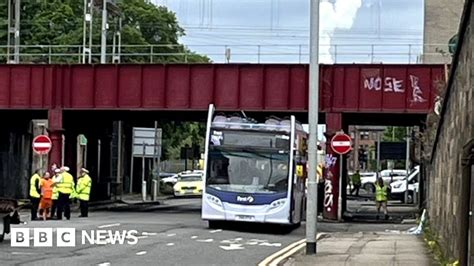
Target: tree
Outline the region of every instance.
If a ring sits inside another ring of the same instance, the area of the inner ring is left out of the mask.
[[[402,142],[406,141],[406,128],[404,127],[396,127],[390,126],[386,128],[383,137],[383,141],[387,141]]]
[[[179,26],[176,15],[165,7],[155,5],[145,0],[120,0],[117,4],[121,11],[122,23],[121,37],[122,41],[123,62],[145,63],[151,61],[155,63],[210,62],[209,58],[190,51],[183,45],[179,43],[179,38],[185,35],[184,29]],[[24,61],[38,62],[67,63],[74,63],[79,61],[83,42],[83,2],[75,0],[39,0],[37,1],[22,1],[20,40],[22,45],[39,46],[34,48],[22,49],[23,53],[35,54],[32,58],[20,58]],[[0,46],[7,43],[7,4],[4,0],[0,5]],[[93,43],[96,45],[100,44],[101,32],[101,10],[95,9],[93,16]],[[118,24],[113,22],[111,15],[108,19],[110,25],[107,37],[109,46],[112,42],[114,30],[118,28]],[[58,56],[51,58],[47,58],[49,52],[60,54],[71,54],[71,56]],[[40,45],[58,45],[64,47],[57,47],[50,51],[48,47],[40,47]],[[100,49],[96,46],[93,50],[93,54],[97,55]],[[98,61],[98,56],[94,56],[94,61]],[[44,56],[37,56],[36,54],[44,54]],[[152,48],[151,45],[160,45]],[[127,45],[140,45],[133,47]],[[155,55],[150,57],[152,51]]]

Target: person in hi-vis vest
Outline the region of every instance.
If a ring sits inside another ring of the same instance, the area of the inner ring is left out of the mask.
[[[57,219],[61,221],[63,213],[67,220],[71,219],[70,218],[70,198],[71,194],[74,194],[75,187],[73,176],[69,172],[69,167],[65,166],[61,168],[61,177],[62,175],[61,181],[55,184],[56,188],[59,193],[58,198]]]
[[[82,168],[80,172],[80,175],[77,182],[76,191],[76,197],[79,199],[80,203],[80,207],[81,215],[78,217],[88,217],[88,202],[90,198],[91,187],[92,185],[92,180],[87,169],[83,168]]]
[[[31,202],[31,220],[37,220],[38,207],[39,205],[41,195],[40,184],[41,178],[40,174],[40,170],[36,170],[30,179],[29,195]]]

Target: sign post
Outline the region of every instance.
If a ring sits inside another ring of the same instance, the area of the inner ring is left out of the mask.
[[[50,138],[48,136],[44,135],[38,135],[40,136],[36,136],[33,140],[32,148],[34,152],[40,156],[40,168],[44,170],[43,161],[43,156],[47,154],[51,151],[52,146],[52,142]]]
[[[346,134],[345,135],[342,131],[337,134],[331,139],[331,147],[334,152],[338,154],[339,154],[339,184],[338,207],[338,211],[337,216],[338,220],[342,220],[342,189],[343,165],[342,160],[343,162],[343,155],[346,154],[352,150],[352,140],[350,136]]]

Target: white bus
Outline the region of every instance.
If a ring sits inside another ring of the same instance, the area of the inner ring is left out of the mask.
[[[287,120],[268,119],[265,123],[258,123],[251,119],[241,118],[236,116],[230,117],[219,115],[214,115],[214,106],[210,104],[207,124],[204,169],[205,173],[202,203],[202,219],[207,220],[211,228],[216,226],[219,221],[239,221],[261,223],[270,223],[292,225],[299,225],[304,216],[307,151],[307,135],[302,128],[301,124],[297,123],[294,116]]]

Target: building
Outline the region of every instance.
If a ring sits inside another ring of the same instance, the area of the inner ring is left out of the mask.
[[[424,39],[423,58],[422,56],[423,63],[450,63],[452,58],[451,53],[450,55],[448,45],[449,41],[457,32],[462,11],[464,0],[425,0],[424,21]]]

